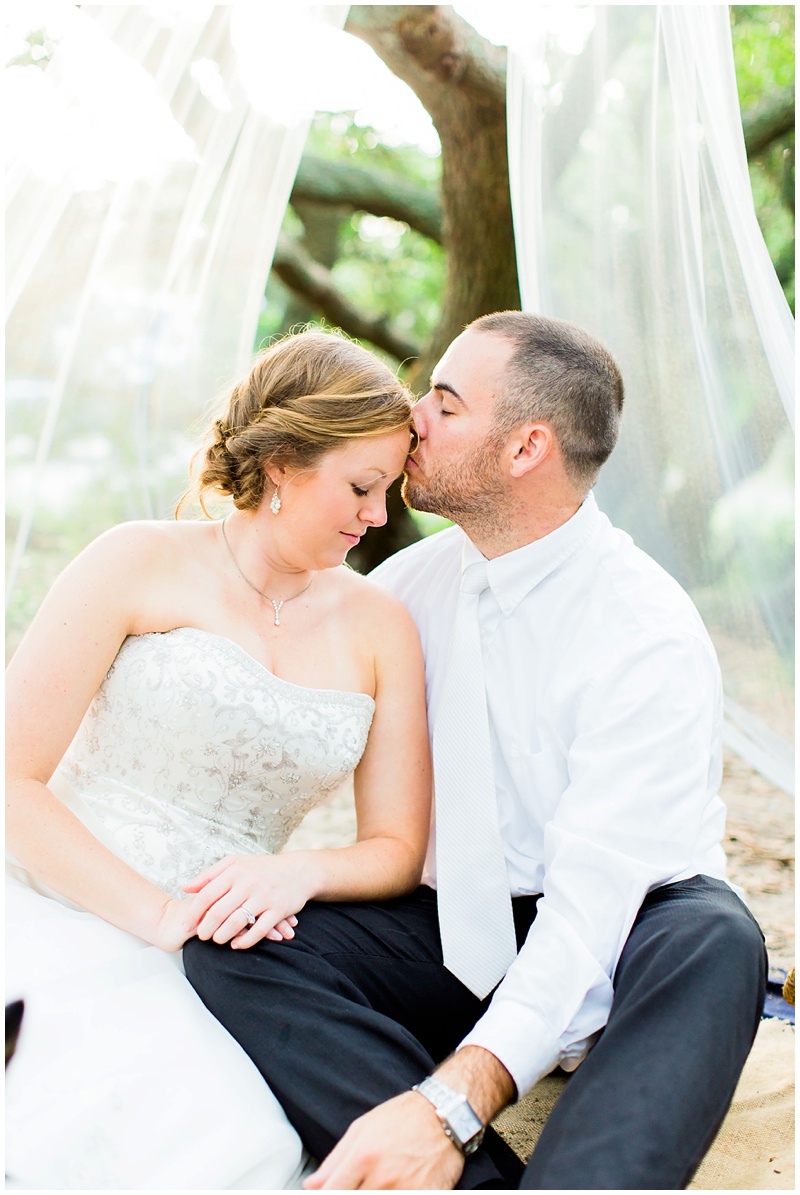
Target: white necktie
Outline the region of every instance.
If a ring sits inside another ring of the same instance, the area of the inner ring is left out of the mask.
[[[433,733],[433,752],[435,788],[436,864],[439,918],[445,966],[481,999],[495,987],[515,958],[517,951],[506,865],[499,831],[478,616],[479,595],[488,585],[486,564],[476,561],[463,572],[441,700]]]

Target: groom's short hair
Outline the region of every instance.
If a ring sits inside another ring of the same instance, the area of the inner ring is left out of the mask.
[[[612,451],[617,440],[624,395],[622,378],[615,361],[602,344],[582,328],[567,322],[515,310],[486,315],[469,324],[467,330],[492,333],[510,340],[516,348],[507,365],[495,409],[492,431],[504,438],[523,423],[537,421],[548,422],[556,436],[569,479],[584,494],[593,486],[600,468]]]

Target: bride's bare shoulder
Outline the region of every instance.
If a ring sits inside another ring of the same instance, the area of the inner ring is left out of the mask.
[[[174,584],[179,577],[194,576],[198,568],[213,549],[212,524],[208,526],[198,523],[150,520],[134,520],[115,525],[90,542],[67,567],[53,588],[55,593],[67,594],[70,586],[87,586],[102,590],[106,601],[126,603],[133,600],[141,604],[154,585]]]
[[[392,593],[376,582],[346,567],[338,570],[337,580],[342,588],[342,593],[349,608],[351,616],[355,618],[364,632],[373,628],[379,635],[393,629],[412,631],[416,636],[416,631],[412,618],[402,601]]]
[[[98,558],[128,556],[140,563],[145,560],[155,562],[162,557],[174,559],[174,553],[193,553],[211,541],[214,524],[179,520],[131,520],[114,526],[103,533],[87,547],[84,551]]]

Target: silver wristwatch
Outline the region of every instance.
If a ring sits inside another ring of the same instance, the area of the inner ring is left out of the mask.
[[[454,1090],[433,1076],[429,1076],[411,1089],[426,1097],[433,1106],[447,1136],[466,1157],[471,1154],[482,1144],[485,1128],[463,1093]]]

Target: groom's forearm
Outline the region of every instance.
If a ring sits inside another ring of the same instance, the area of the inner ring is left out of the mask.
[[[514,1081],[507,1069],[493,1053],[479,1046],[468,1045],[459,1050],[445,1061],[436,1071],[436,1076],[450,1087],[465,1094],[471,1106],[484,1124],[488,1124],[498,1112],[516,1097],[516,1089]]]
[[[368,1112],[354,1122],[317,1171],[303,1183],[307,1190],[397,1189],[412,1190],[453,1189],[464,1166],[464,1159],[455,1144],[446,1136],[431,1104],[418,1093],[405,1092]],[[483,1122],[487,1123],[515,1094],[515,1086],[506,1068],[489,1051],[477,1046],[467,1046],[451,1057],[436,1071],[437,1077],[450,1086],[463,1092]]]

